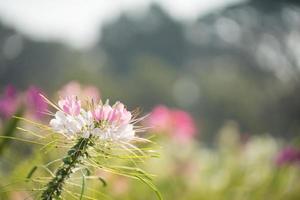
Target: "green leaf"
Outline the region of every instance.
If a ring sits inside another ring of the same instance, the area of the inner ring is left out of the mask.
[[[26,179],[30,179],[34,173],[37,169],[37,166],[34,166],[29,172],[26,178]]]
[[[99,179],[102,183],[104,188],[105,187],[107,186],[107,182],[101,177],[98,177],[98,181]]]

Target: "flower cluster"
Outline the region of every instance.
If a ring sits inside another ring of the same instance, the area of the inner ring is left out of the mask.
[[[91,102],[87,104],[89,109],[84,109],[80,100],[79,100],[74,96],[69,96],[58,102],[58,110],[55,114],[54,119],[50,120],[50,125],[53,129],[55,131],[64,135],[69,138],[75,137],[79,137],[88,138],[92,136],[100,138],[101,140],[120,141],[129,141],[135,138],[135,132],[133,124],[132,114],[125,107],[121,102],[117,102],[112,106],[110,106],[108,100],[104,105],[101,101],[99,104],[95,105]]]

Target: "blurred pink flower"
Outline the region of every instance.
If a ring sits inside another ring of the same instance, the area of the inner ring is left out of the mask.
[[[182,142],[186,142],[192,139],[195,135],[197,130],[196,129],[195,123],[193,119],[190,114],[182,110],[176,109],[172,109],[165,107],[167,106],[159,105],[154,108],[150,114],[150,115],[147,121],[146,120],[147,125],[151,127],[155,131],[160,132],[164,132],[172,137],[177,140]]]
[[[33,197],[30,196],[33,195],[29,193],[24,191],[13,191],[10,195],[10,196],[9,200],[22,200],[26,199],[29,200],[33,200]]]
[[[174,133],[179,140],[186,141],[190,139],[195,135],[196,131],[196,129],[194,121],[192,117],[187,112],[180,110],[173,110],[172,112],[171,110],[172,125],[177,128],[174,129]]]
[[[168,130],[171,126],[171,120],[170,111],[167,107],[162,105],[158,105],[152,110],[149,117],[147,121],[148,125],[155,130],[160,132],[163,131],[168,132],[172,130]]]
[[[19,103],[17,93],[15,87],[11,86],[13,85],[8,85],[4,90],[4,94],[1,96],[0,101],[0,116],[6,119],[10,118],[16,111],[19,105]]]
[[[117,177],[113,180],[111,189],[114,195],[121,196],[127,193],[130,187],[130,183],[129,183],[128,179],[127,179],[123,177],[119,176],[120,177]]]
[[[276,164],[279,166],[287,165],[292,164],[300,164],[300,150],[293,147],[287,147],[283,149],[278,153],[278,154],[276,158]]]
[[[41,94],[44,94],[43,91],[35,86],[30,86],[28,90],[26,92],[26,100],[25,104],[27,107],[29,114],[38,119],[40,119],[44,117],[46,112],[48,108],[48,104],[41,96]]]
[[[72,81],[63,86],[62,88],[59,92],[59,96],[63,98],[67,97],[68,96],[72,96],[74,95],[78,97],[83,100],[87,98],[92,99],[97,102],[98,101],[100,100],[100,94],[99,90],[95,87],[90,85],[86,86],[84,86],[80,85],[77,81]]]

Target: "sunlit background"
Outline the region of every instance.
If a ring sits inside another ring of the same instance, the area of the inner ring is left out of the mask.
[[[103,99],[120,100],[126,103],[130,109],[141,108],[144,114],[151,113],[145,124],[154,128],[150,132],[156,135],[162,147],[162,158],[150,162],[148,168],[158,175],[157,184],[165,199],[181,199],[300,199],[299,169],[300,159],[299,141],[300,121],[300,2],[296,0],[184,0],[126,0],[118,1],[84,0],[1,0],[0,6],[0,109],[2,134],[19,134],[15,130],[7,128],[16,113],[47,122],[40,114],[40,110],[47,109],[37,96],[39,92],[54,100],[66,93],[74,93],[78,95],[99,97]],[[32,156],[34,149],[25,145],[14,151],[15,143],[7,144],[3,140],[0,144],[0,177],[13,177]],[[154,199],[149,191],[136,183],[127,182],[124,178],[109,177],[113,185],[105,193],[112,193],[115,199]],[[6,193],[3,199],[22,199],[26,193]],[[10,159],[11,155],[23,158],[18,163]],[[184,151],[177,153],[179,145]]]

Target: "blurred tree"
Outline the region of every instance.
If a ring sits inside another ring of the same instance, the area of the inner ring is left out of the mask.
[[[69,66],[69,63],[74,62],[80,63],[79,61],[80,57],[77,56],[75,51],[68,48],[61,44],[52,42],[38,42],[29,39],[12,29],[6,27],[0,24],[0,49],[3,51],[0,51],[0,85],[13,84],[22,89],[26,88],[32,84],[42,85],[45,88],[57,88],[57,86],[63,82],[64,74],[65,69],[69,68],[69,72],[77,66]]]
[[[102,30],[100,46],[108,55],[115,68],[119,71],[126,72],[133,65],[134,59],[145,54],[149,56],[155,56],[169,63],[175,67],[182,64],[186,55],[186,50],[182,25],[174,20],[156,4],[155,4],[150,7],[148,12],[141,16],[137,16],[131,17],[124,14],[115,22],[105,25]]]
[[[279,124],[284,125],[287,135],[295,135],[291,129],[295,130],[295,124],[292,119],[292,113],[287,106],[279,111],[277,101],[284,97],[294,99],[298,97],[299,93],[294,93],[287,97],[285,92],[298,84],[300,66],[299,53],[297,44],[300,37],[299,23],[300,19],[298,3],[293,1],[257,1],[250,1],[237,4],[208,14],[199,18],[197,22],[187,27],[185,33],[189,49],[187,66],[191,67],[194,74],[198,74],[202,98],[197,110],[202,110],[201,116],[205,121],[206,133],[214,132],[228,117],[237,121],[242,125],[242,130],[248,132],[266,132],[270,131],[275,134],[283,134]],[[272,116],[280,116],[280,123]],[[297,105],[293,104],[296,110]],[[286,117],[282,117],[284,112]]]

